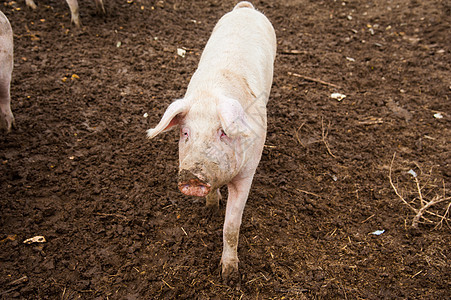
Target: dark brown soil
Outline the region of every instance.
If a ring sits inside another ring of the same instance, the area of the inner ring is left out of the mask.
[[[0,1],[0,9],[9,17],[15,34],[15,66],[12,85],[12,107],[18,127],[11,134],[0,134],[0,295],[5,299],[401,299],[449,299],[451,295],[451,235],[449,215],[443,219],[450,198],[451,128],[451,46],[450,41],[451,3],[445,0],[309,1],[258,1],[253,3],[271,19],[278,37],[278,52],[270,101],[268,138],[244,214],[239,247],[241,285],[230,287],[221,282],[219,263],[222,250],[222,229],[225,203],[221,203],[218,214],[210,216],[203,210],[204,200],[182,195],[177,188],[177,132],[169,132],[149,141],[144,131],[156,124],[169,103],[183,95],[216,20],[234,7],[235,1],[188,1],[106,0],[107,17],[96,16],[94,1],[80,0],[82,30],[71,27],[69,9],[63,0],[38,0],[38,11],[27,10],[24,1]],[[415,179],[408,171],[415,170],[424,202],[436,199],[446,200],[430,208],[416,230],[410,227],[416,213],[396,195],[388,177],[391,168],[393,183],[407,203],[417,210],[421,204]],[[46,244],[24,244],[23,240],[40,234],[46,238]],[[348,96],[340,102],[329,96],[336,91]],[[177,47],[187,49],[186,57],[177,56]],[[380,235],[371,234],[377,230],[386,230]]]

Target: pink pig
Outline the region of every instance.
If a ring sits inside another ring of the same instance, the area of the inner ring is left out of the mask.
[[[187,195],[206,197],[206,205],[217,207],[221,197],[219,188],[226,184],[228,188],[228,195],[223,233],[222,276],[227,280],[238,271],[237,247],[242,216],[254,175],[260,160],[266,136],[267,123],[266,108],[273,77],[273,66],[276,53],[276,38],[274,30],[268,19],[254,8],[251,3],[244,1],[237,4],[233,10],[222,17],[216,25],[200,59],[199,65],[189,84],[184,98],[170,104],[156,128],[147,130],[148,137],[152,138],[176,125],[180,125],[179,156],[179,181],[178,186],[181,192]]]
[[[10,104],[11,100],[10,95],[10,85],[12,76],[13,64],[13,34],[10,23],[4,14],[0,10],[0,129],[9,132],[14,125],[14,117],[11,110]]]

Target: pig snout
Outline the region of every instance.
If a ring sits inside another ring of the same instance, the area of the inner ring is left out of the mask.
[[[208,183],[206,181],[202,175],[196,175],[192,172],[184,169],[179,172],[178,181],[178,187],[181,192],[186,195],[192,196],[205,197],[209,193],[211,189],[211,185]]]

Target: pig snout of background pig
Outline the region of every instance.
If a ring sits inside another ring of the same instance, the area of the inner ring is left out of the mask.
[[[11,110],[10,104],[11,100],[10,95],[10,85],[12,76],[13,64],[13,34],[11,26],[5,15],[0,10],[0,130],[6,130],[8,133],[14,125],[14,117]]]
[[[217,23],[200,59],[198,67],[191,79],[184,97],[170,104],[157,126],[147,131],[148,138],[152,138],[160,133],[176,126],[180,126],[179,153],[179,167],[178,186],[181,192],[187,195],[206,197],[206,206],[218,206],[221,196],[218,188],[227,184],[228,192],[223,233],[222,275],[225,280],[235,279],[238,274],[238,259],[237,252],[239,233],[243,213],[255,172],[260,160],[266,136],[266,108],[273,77],[273,66],[276,53],[276,39],[274,30],[268,19],[254,8],[251,3],[244,1],[237,4],[233,10],[222,17]]]
[[[76,0],[66,0],[71,12],[71,22],[77,26],[79,28],[81,27],[81,23],[79,15],[79,8],[78,1]],[[103,2],[103,0],[95,0],[96,8],[98,14],[106,14]],[[35,4],[34,0],[26,0],[26,5],[32,9],[36,9],[37,5]]]

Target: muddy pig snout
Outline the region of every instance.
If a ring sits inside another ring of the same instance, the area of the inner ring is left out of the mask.
[[[209,193],[211,189],[211,185],[208,183],[206,181],[202,175],[194,175],[191,171],[183,169],[179,172],[178,179],[178,185],[179,189],[184,195],[204,197]]]

